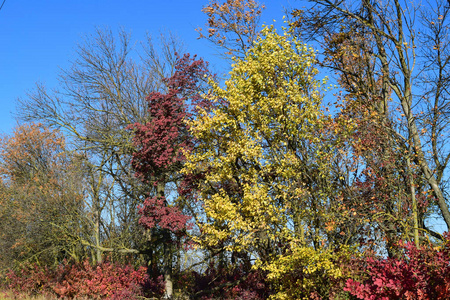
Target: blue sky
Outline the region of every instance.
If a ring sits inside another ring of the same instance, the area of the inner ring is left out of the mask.
[[[215,55],[216,51],[211,44],[204,40],[198,40],[195,28],[205,24],[207,18],[201,11],[202,7],[208,4],[210,0],[53,0],[6,0],[0,12],[0,134],[9,133],[16,124],[14,117],[16,98],[25,96],[27,91],[32,89],[37,81],[44,83],[48,87],[56,87],[56,81],[60,68],[66,68],[74,57],[76,46],[86,34],[94,33],[96,27],[107,27],[115,31],[122,27],[132,34],[133,40],[144,40],[146,33],[157,36],[161,30],[167,29],[179,36],[190,53],[199,55],[214,64],[220,64],[219,58]],[[266,8],[262,18],[263,22],[271,23],[274,18],[280,23],[284,12],[284,7],[291,7],[290,0],[265,0]]]

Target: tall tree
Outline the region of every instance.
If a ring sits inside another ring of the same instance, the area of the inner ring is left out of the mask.
[[[151,234],[149,241],[155,249],[158,245],[163,245],[164,259],[164,273],[166,284],[166,297],[172,297],[172,258],[173,246],[176,241],[176,235],[183,236],[188,228],[188,221],[190,217],[184,213],[182,203],[178,203],[168,200],[172,197],[166,187],[171,183],[177,185],[183,180],[180,171],[184,164],[185,160],[184,152],[192,149],[195,143],[188,126],[187,121],[193,119],[198,109],[207,109],[211,106],[208,101],[200,96],[205,80],[209,75],[206,62],[186,54],[179,58],[175,66],[175,73],[164,81],[168,89],[166,93],[154,92],[147,97],[149,121],[143,124],[135,123],[132,127],[134,134],[134,143],[137,150],[133,155],[132,164],[139,178],[146,184],[154,188],[142,205],[140,222]]]
[[[321,82],[316,79],[317,71],[314,67],[314,51],[287,33],[280,35],[271,27],[265,27],[252,47],[247,51],[244,59],[235,59],[233,68],[223,89],[214,82],[210,97],[217,105],[211,112],[203,111],[201,115],[191,122],[192,131],[199,144],[187,157],[187,162],[184,172],[188,174],[204,173],[204,177],[198,181],[198,196],[203,205],[206,216],[200,224],[202,235],[196,239],[201,245],[232,253],[243,253],[256,258],[259,266],[267,270],[271,279],[281,279],[291,271],[288,266],[303,264],[302,270],[314,275],[316,271],[334,275],[335,267],[329,260],[328,250],[322,247],[324,240],[324,223],[330,219],[328,211],[333,204],[329,197],[333,192],[327,183],[331,181],[327,156],[330,149],[322,140],[326,118],[321,110],[322,96]]]

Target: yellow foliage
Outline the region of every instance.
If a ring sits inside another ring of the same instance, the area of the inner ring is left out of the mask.
[[[323,191],[320,198],[311,197],[311,178],[325,178],[329,169],[327,156],[331,150],[323,142],[322,132],[327,120],[321,110],[323,88],[320,81],[315,79],[318,71],[313,66],[315,62],[315,51],[287,33],[279,35],[273,27],[264,27],[258,39],[242,60],[235,59],[229,78],[221,88],[218,83],[211,82],[212,88],[209,96],[218,105],[210,112],[204,112],[190,124],[193,135],[201,142],[195,150],[187,154],[185,173],[207,172],[199,187],[199,199],[204,203],[205,222],[201,223],[202,236],[194,237],[199,244],[205,246],[215,246],[223,242],[228,251],[246,251],[258,259],[255,266],[268,270],[270,279],[279,279],[293,268],[303,267],[305,272],[312,273],[319,269],[324,270],[332,276],[340,276],[339,269],[330,260],[333,254],[326,250],[313,250],[310,237],[316,233],[308,232],[308,223],[312,215],[325,220],[329,217],[327,213],[327,198]],[[267,248],[272,252],[268,256]]]

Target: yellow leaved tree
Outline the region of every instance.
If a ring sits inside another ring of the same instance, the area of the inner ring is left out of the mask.
[[[316,52],[285,31],[279,35],[273,27],[265,26],[252,47],[242,59],[235,59],[229,77],[223,88],[213,81],[209,96],[217,104],[212,111],[204,112],[189,125],[199,145],[187,155],[186,174],[203,174],[197,184],[199,201],[203,204],[204,215],[198,219],[201,235],[195,239],[203,247],[228,253],[232,256],[237,253],[253,260],[252,267],[264,269],[279,291],[274,298],[287,299],[310,297],[313,288],[308,278],[318,275],[328,277],[340,277],[341,272],[332,260],[333,252],[327,245],[325,228],[333,216],[328,213],[332,204],[328,196],[332,192],[329,184],[331,145],[324,142],[326,127],[330,120],[323,113],[321,107],[324,82],[315,79],[318,72],[314,65]]]

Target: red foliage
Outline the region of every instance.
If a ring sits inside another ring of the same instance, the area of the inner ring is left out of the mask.
[[[5,279],[7,283],[5,288],[12,290],[17,296],[23,294],[31,295],[42,294],[47,296],[50,295],[51,285],[49,278],[49,274],[52,272],[46,267],[40,267],[36,264],[24,266],[20,271],[15,272],[11,270],[6,274]]]
[[[140,286],[146,281],[146,268],[141,267],[136,271],[128,265],[124,266],[107,262],[101,264],[94,267],[90,265],[87,260],[81,265],[63,265],[58,268],[57,273],[66,275],[53,285],[53,290],[58,296],[67,298],[84,297],[82,296],[103,299],[107,298],[112,299],[122,294],[141,295]]]
[[[208,102],[198,95],[200,82],[207,73],[207,64],[202,60],[197,60],[186,54],[177,61],[174,75],[165,80],[168,89],[167,93],[152,92],[147,98],[150,121],[144,124],[137,123],[130,126],[134,131],[134,142],[138,150],[133,156],[133,165],[138,175],[147,181],[153,177],[159,178],[164,173],[169,173],[180,169],[179,163],[184,161],[183,149],[188,149],[192,146],[193,142],[188,130],[187,120],[192,117],[198,106],[204,108],[209,106]]]
[[[445,242],[442,248],[438,249],[429,245],[417,248],[411,243],[401,246],[405,251],[404,257],[396,258],[379,259],[367,258],[359,262],[366,268],[365,274],[367,278],[361,281],[356,281],[352,279],[348,279],[345,290],[360,299],[369,300],[379,299],[383,300],[394,299],[422,300],[431,299],[435,300],[444,299],[448,299],[450,292],[450,236],[447,232],[444,237]]]
[[[9,283],[8,288],[12,290],[17,294],[43,294],[48,296],[52,295],[61,298],[70,299],[81,298],[85,297],[91,299],[133,299],[143,295],[143,286],[145,285],[153,288],[153,294],[160,295],[163,293],[164,285],[161,278],[154,282],[148,279],[146,267],[141,267],[136,270],[129,265],[122,265],[106,261],[96,266],[91,266],[87,260],[79,264],[72,264],[64,263],[54,270],[39,267],[36,265],[28,266],[17,272],[11,271],[6,276]]]
[[[149,117],[150,121],[144,124],[134,124],[130,126],[134,133],[134,143],[138,150],[133,155],[132,163],[137,175],[145,182],[155,185],[178,179],[174,177],[181,170],[185,158],[182,151],[191,149],[194,145],[193,139],[189,132],[187,121],[193,117],[198,108],[208,108],[210,103],[199,95],[202,83],[208,73],[206,64],[202,59],[191,58],[189,53],[178,59],[173,76],[165,80],[167,88],[167,93],[153,92],[147,97]],[[169,207],[165,197],[149,197],[143,204],[140,210],[142,217],[139,223],[148,228],[152,228],[156,226],[174,231],[181,231],[186,228],[189,217],[185,215],[177,207]]]
[[[164,204],[166,203],[165,197],[148,197],[144,202],[139,211],[141,217],[139,221],[141,225],[147,228],[152,228],[158,225],[162,228],[168,229],[174,232],[178,232],[186,228],[190,217],[185,215],[176,207],[170,207]]]

